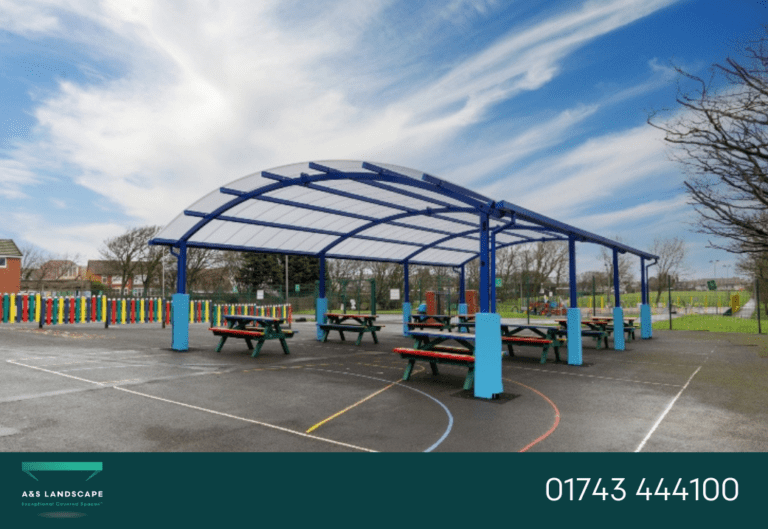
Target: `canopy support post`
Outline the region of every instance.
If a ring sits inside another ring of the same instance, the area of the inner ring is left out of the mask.
[[[403,261],[404,284],[403,309],[403,336],[409,336],[409,329],[407,324],[410,322],[412,308],[411,306],[409,292],[410,294],[409,275],[409,265],[407,261]]]
[[[458,314],[467,314],[466,293],[466,283],[465,266],[463,263],[460,268],[459,296]]]
[[[480,222],[480,313],[476,314],[475,337],[475,365],[474,396],[479,398],[490,399],[498,398],[499,394],[503,392],[503,385],[501,375],[502,344],[501,339],[501,323],[499,314],[490,312],[490,283],[492,276],[490,268],[489,243],[489,214],[481,214]]]
[[[189,347],[189,330],[190,296],[186,292],[186,264],[187,252],[186,243],[182,241],[178,246],[179,250],[177,254],[171,249],[172,254],[177,257],[177,292],[172,297],[172,350],[177,351],[188,351]]]
[[[569,235],[569,277],[570,305],[567,311],[567,333],[568,365],[582,365],[582,348],[581,325],[581,313],[578,307],[578,293],[577,288],[575,236]]]
[[[614,281],[614,285],[615,305],[613,311],[614,345],[614,350],[621,351],[625,350],[624,327],[623,308],[621,307],[620,296],[619,269],[619,265],[618,250],[614,248],[613,253]]]
[[[651,311],[649,303],[648,286],[648,272],[645,263],[645,259],[641,257],[641,288],[642,298],[640,314],[641,338],[646,339],[650,338],[652,333],[652,322]]]
[[[324,332],[318,325],[326,323],[326,314],[328,311],[328,301],[326,297],[326,285],[325,281],[326,273],[326,259],[324,254],[320,256],[319,270],[318,293],[316,301],[316,336],[318,341],[322,341]]]

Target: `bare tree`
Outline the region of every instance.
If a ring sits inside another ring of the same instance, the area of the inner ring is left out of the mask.
[[[214,250],[201,248],[188,248],[186,263],[187,269],[186,274],[188,291],[193,291],[199,288],[206,270],[210,269],[218,261],[218,252]]]
[[[689,176],[685,183],[690,200],[701,218],[695,231],[717,237],[725,242],[709,242],[709,246],[735,253],[764,252],[768,249],[768,107],[768,35],[746,46],[743,60],[727,59],[725,65],[715,64],[709,82],[676,67],[678,73],[695,84],[697,89],[689,94],[678,90],[677,103],[681,106],[679,116],[667,123],[655,123],[652,115],[647,123],[665,132],[665,139],[672,147],[672,159],[681,163]],[[726,82],[728,88],[718,91],[711,91],[713,81],[721,79]]]
[[[162,261],[166,251],[165,247],[159,246],[151,246],[147,243],[158,234],[161,228],[160,226],[149,226],[141,229],[136,236],[142,238],[145,246],[138,269],[142,277],[142,283],[145,294],[149,293],[152,283],[157,283],[162,274]]]
[[[126,283],[141,271],[142,261],[145,257],[148,250],[147,242],[156,231],[156,227],[149,226],[128,229],[123,235],[105,240],[100,251],[101,256],[106,260],[111,262],[115,270],[121,275],[121,295],[124,295]]]
[[[618,257],[618,266],[619,284],[624,286],[628,290],[630,285],[634,280],[634,260],[629,255],[620,253]],[[605,272],[606,285],[611,293],[613,293],[614,287],[614,268],[613,251],[605,247],[601,247],[600,253]],[[618,242],[623,242],[620,236],[614,236],[614,240]]]
[[[670,278],[683,268],[686,254],[685,243],[681,238],[675,237],[670,239],[655,239],[650,251],[649,252],[658,256],[656,289],[657,295],[654,303],[658,303],[662,292],[668,284]]]
[[[34,274],[40,270],[44,263],[51,260],[52,258],[50,254],[44,250],[32,244],[24,244],[19,249],[23,255],[21,263],[21,279],[25,281],[33,280]]]

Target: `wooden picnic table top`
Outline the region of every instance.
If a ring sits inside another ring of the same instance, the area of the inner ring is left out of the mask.
[[[469,340],[475,340],[475,333],[450,332],[418,331],[409,331],[409,335],[413,337],[436,338],[448,339]]]
[[[585,325],[590,326],[596,325],[601,327],[603,326],[607,326],[608,322],[605,320],[581,320],[581,325]],[[562,326],[567,326],[568,320],[562,319],[557,319],[556,322]]]
[[[276,322],[279,323],[283,323],[285,320],[282,318],[267,317],[248,315],[224,315],[223,317],[227,320],[240,321],[244,321],[248,322],[253,321],[257,322],[272,323]]]
[[[453,316],[447,315],[441,315],[421,314],[417,313],[415,314],[411,314],[411,318],[417,318],[421,320],[431,319],[429,318],[436,319],[449,320]]]
[[[336,318],[347,319],[351,318],[372,319],[376,319],[379,315],[367,314],[359,314],[347,313],[349,314],[341,313],[332,313],[328,312],[330,313],[325,313],[325,316],[331,318]]]

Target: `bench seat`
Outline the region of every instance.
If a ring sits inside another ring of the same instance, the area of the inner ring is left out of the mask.
[[[330,331],[334,330],[339,332],[342,341],[345,341],[344,332],[358,332],[358,337],[356,341],[356,345],[360,345],[363,335],[367,332],[371,333],[375,344],[378,344],[378,339],[376,335],[376,332],[381,330],[385,325],[378,325],[368,326],[357,324],[332,324],[327,323],[323,324],[316,324],[323,332],[322,342],[326,342]]]
[[[416,327],[417,328],[436,328],[440,329],[445,328],[450,326],[450,324],[447,325],[445,324],[434,322],[408,322],[406,325],[410,328]]]
[[[437,364],[442,363],[446,364],[464,366],[468,368],[468,372],[465,378],[463,389],[468,390],[472,389],[474,382],[474,367],[475,357],[469,354],[459,354],[434,350],[430,351],[407,348],[394,348],[393,352],[400,354],[402,358],[409,359],[403,376],[403,380],[409,380],[416,361],[418,360],[429,361],[433,376],[439,374]]]
[[[550,347],[554,347],[556,361],[559,362],[560,360],[559,348],[562,343],[559,339],[554,341],[549,339],[539,337],[517,336],[502,336],[502,342],[507,344],[509,355],[514,357],[513,344],[529,346],[536,346],[542,348],[540,363],[545,364],[547,359],[547,355]]]
[[[582,330],[581,333],[582,336],[591,336],[595,338],[596,342],[596,348],[599,349],[601,348],[601,340],[603,341],[606,348],[608,347],[608,337],[609,333],[606,329],[606,332],[599,331],[593,330]]]
[[[214,335],[219,336],[230,336],[242,338],[259,338],[264,336],[263,330],[252,330],[234,329],[218,327],[213,327],[209,329]]]
[[[239,329],[220,327],[212,327],[208,329],[216,336],[222,337],[215,351],[220,352],[228,337],[244,339],[249,350],[253,350],[252,357],[257,357],[266,340],[271,339],[279,339],[285,354],[290,354],[285,339],[293,336],[294,332],[290,330],[282,330],[282,335],[268,332],[262,328]],[[258,340],[255,349],[251,340]]]

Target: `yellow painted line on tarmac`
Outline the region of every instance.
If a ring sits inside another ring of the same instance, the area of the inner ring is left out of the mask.
[[[318,423],[309,428],[305,433],[310,433],[321,426],[341,415],[361,404],[380,394],[395,385],[399,384],[401,380],[399,380],[379,390],[342,410]]]

